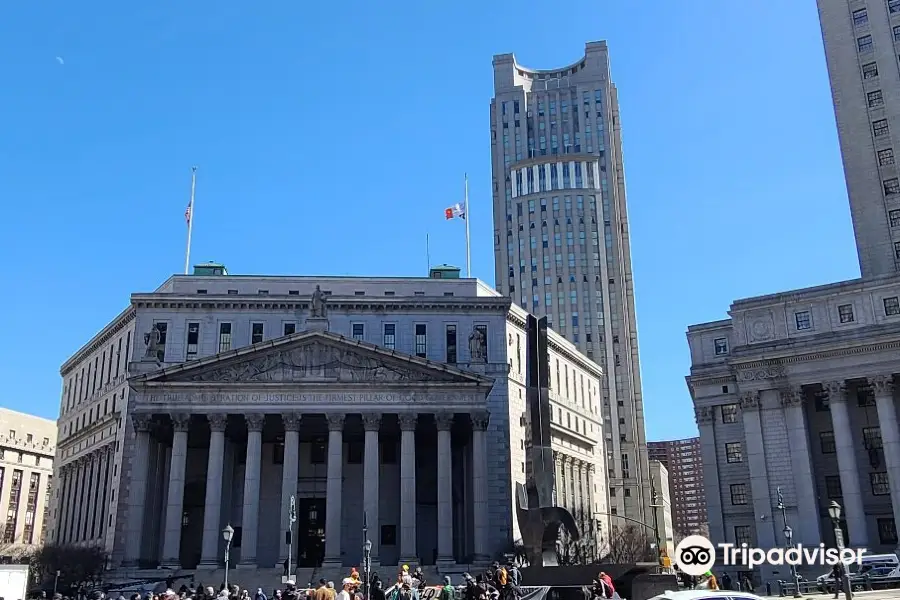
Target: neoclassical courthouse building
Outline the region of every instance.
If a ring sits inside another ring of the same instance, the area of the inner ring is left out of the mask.
[[[416,564],[449,566],[482,561],[508,550],[519,534],[513,508],[515,482],[523,482],[526,474],[525,311],[478,280],[458,278],[458,270],[435,269],[428,278],[370,278],[229,276],[221,265],[203,265],[191,275],[173,276],[154,292],[132,294],[131,305],[64,364],[53,534],[59,543],[98,544],[110,551],[112,566],[216,569],[223,562],[222,528],[233,526],[232,562],[255,569],[280,569],[288,554],[289,498],[296,497],[292,563],[302,568],[360,565],[366,524],[375,565]],[[608,490],[605,473],[604,431],[599,414],[600,368],[559,335],[550,332],[550,363],[553,443],[557,456],[557,500],[607,532]]]

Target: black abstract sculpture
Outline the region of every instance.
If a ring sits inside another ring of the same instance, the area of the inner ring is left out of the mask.
[[[561,528],[574,540],[580,540],[580,533],[575,520],[566,508],[554,505],[555,472],[550,430],[551,416],[548,392],[549,384],[549,362],[547,344],[547,317],[539,319],[529,314],[527,321],[526,395],[528,410],[528,425],[530,433],[530,472],[525,485],[517,483],[516,489],[517,517],[524,547],[532,567],[558,566],[556,545]]]

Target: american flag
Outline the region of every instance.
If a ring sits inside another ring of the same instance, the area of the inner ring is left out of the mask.
[[[184,214],[185,218],[187,224],[190,224],[191,219],[192,215],[192,208],[191,204],[188,204]]]

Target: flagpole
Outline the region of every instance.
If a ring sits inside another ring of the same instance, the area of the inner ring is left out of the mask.
[[[193,165],[192,170],[191,192],[189,208],[189,216],[188,220],[186,252],[184,270],[185,275],[189,275],[189,269],[191,245],[192,228],[194,217],[194,203],[195,197],[196,175],[197,167]]]
[[[427,271],[430,277],[430,253],[429,234],[426,233],[426,255],[427,267]]]
[[[469,211],[468,182],[467,173],[464,174],[465,180],[465,225],[466,247],[466,270],[467,278],[471,276],[470,241],[470,233],[469,224],[470,216]]]

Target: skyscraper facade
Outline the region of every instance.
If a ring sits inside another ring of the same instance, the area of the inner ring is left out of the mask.
[[[706,500],[703,478],[703,468],[700,437],[675,440],[648,442],[648,451],[650,460],[662,463],[668,471],[668,494],[672,509],[672,517],[674,530],[681,535],[708,534]]]
[[[491,120],[496,281],[497,289],[534,314],[547,316],[551,326],[604,368],[600,406],[589,407],[604,418],[611,513],[646,522],[649,518],[650,485],[642,399],[617,89],[610,79],[607,44],[603,41],[587,43],[584,56],[568,67],[539,71],[519,65],[512,53],[494,56],[494,97],[491,103]]]
[[[900,0],[817,0],[828,70],[861,273],[864,278],[900,273],[900,173],[895,160],[894,137],[900,139],[900,71],[897,66],[900,49]]]

